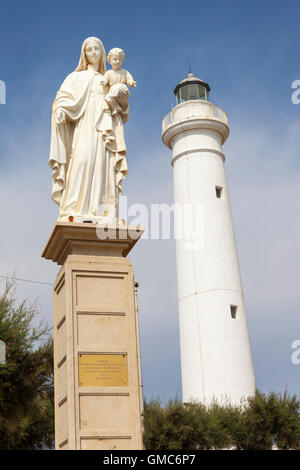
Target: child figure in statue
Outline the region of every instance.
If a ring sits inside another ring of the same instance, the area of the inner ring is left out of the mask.
[[[107,60],[113,68],[106,72],[104,76],[104,84],[111,86],[120,83],[127,85],[130,87],[134,87],[137,85],[132,76],[127,70],[121,68],[122,64],[125,59],[125,53],[122,49],[118,48],[112,48],[109,52]]]
[[[113,68],[106,72],[102,80],[102,84],[110,87],[109,92],[104,99],[109,106],[113,115],[114,115],[123,108],[129,95],[129,90],[125,91],[126,84],[130,87],[134,87],[137,85],[132,76],[127,70],[121,68],[123,62],[125,58],[125,53],[122,49],[118,48],[114,48],[110,50],[107,59]],[[118,84],[124,84],[124,97],[120,96],[119,90],[116,94],[115,92],[115,88],[120,89],[114,86]]]

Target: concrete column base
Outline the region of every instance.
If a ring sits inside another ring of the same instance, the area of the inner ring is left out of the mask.
[[[54,370],[55,398],[55,433],[56,449],[97,450],[111,450],[142,449],[142,400],[138,324],[134,288],[134,270],[126,256],[143,232],[139,232],[133,240],[130,236],[130,227],[117,227],[115,239],[98,240],[96,224],[78,224],[57,222],[46,246],[42,256],[62,265],[54,285]]]

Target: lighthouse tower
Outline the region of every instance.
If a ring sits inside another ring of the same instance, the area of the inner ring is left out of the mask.
[[[242,398],[255,394],[255,382],[241,279],[228,190],[224,165],[225,158],[222,147],[229,134],[228,120],[225,112],[208,101],[210,86],[190,73],[186,79],[179,83],[174,90],[177,104],[163,120],[162,127],[162,139],[165,145],[172,150],[172,163],[174,174],[174,198],[175,206],[183,211],[175,210],[175,227],[181,235],[176,241],[178,297],[183,402],[200,401],[207,405],[216,400],[220,403],[230,400],[232,404],[239,404]],[[189,208],[189,218],[181,216],[185,208]]]

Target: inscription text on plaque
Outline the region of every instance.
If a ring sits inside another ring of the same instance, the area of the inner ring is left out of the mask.
[[[79,379],[79,386],[128,386],[128,373],[127,354],[80,354],[78,359]]]

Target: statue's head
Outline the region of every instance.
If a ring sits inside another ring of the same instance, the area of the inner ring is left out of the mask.
[[[100,39],[94,37],[90,37],[85,39],[82,45],[80,58],[79,63],[75,71],[80,71],[87,70],[89,64],[98,64],[98,69],[99,73],[104,74],[106,70],[106,55],[104,47]]]
[[[110,50],[108,55],[107,60],[111,65],[114,70],[116,70],[121,67],[122,64],[125,59],[125,53],[122,49],[118,48],[114,48]]]

